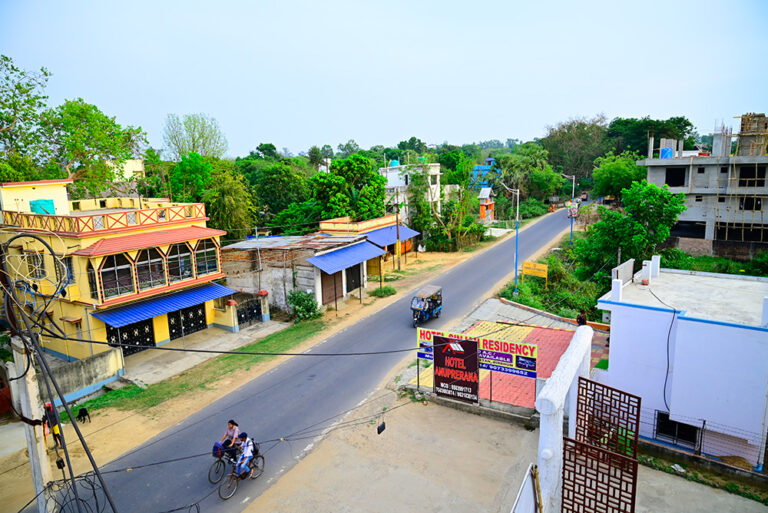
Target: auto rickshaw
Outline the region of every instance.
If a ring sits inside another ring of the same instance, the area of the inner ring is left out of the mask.
[[[414,328],[433,317],[439,317],[442,309],[442,287],[434,285],[428,285],[419,290],[412,299],[411,306]]]

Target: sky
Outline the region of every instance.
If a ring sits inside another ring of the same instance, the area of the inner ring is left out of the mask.
[[[205,113],[217,119],[228,141],[230,157],[246,155],[263,141],[298,154],[313,145],[333,145],[353,139],[362,147],[392,145],[413,135],[431,144],[544,137],[547,127],[575,117],[688,117],[702,134],[711,132],[718,121],[737,127],[734,115],[768,110],[768,2],[757,0],[713,1],[540,1],[532,2],[466,0],[246,1],[23,1],[0,0],[0,51],[25,69],[48,68],[52,73],[47,90],[50,106],[79,96],[123,124],[143,127],[153,148],[163,148],[163,127],[167,114]]]

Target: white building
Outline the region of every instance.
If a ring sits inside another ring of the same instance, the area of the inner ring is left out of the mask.
[[[405,204],[401,210],[401,216],[406,222],[410,220],[410,213],[408,207],[408,189],[411,183],[411,174],[421,172],[422,168],[426,166],[429,178],[429,187],[426,193],[426,198],[428,202],[432,203],[434,208],[437,213],[441,213],[441,185],[440,180],[441,172],[439,163],[424,164],[402,165],[398,165],[381,168],[377,171],[387,179],[386,190],[386,202],[394,204]]]
[[[652,262],[645,262],[642,272],[632,275],[632,260],[614,269],[613,290],[598,300],[598,308],[611,312],[611,329],[608,371],[596,370],[595,379],[605,384],[642,397],[640,437],[715,457],[734,456],[744,458],[756,469],[763,465],[768,418],[768,279],[763,278],[663,269],[659,269],[659,258],[655,256]]]

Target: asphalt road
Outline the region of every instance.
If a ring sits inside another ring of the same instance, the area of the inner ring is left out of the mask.
[[[342,417],[330,418],[354,407],[367,398],[377,385],[405,355],[401,352],[375,356],[309,356],[295,357],[252,381],[167,430],[130,453],[108,464],[104,470],[135,466],[207,451],[221,436],[227,419],[236,418],[242,429],[260,441],[290,436],[309,437],[304,440],[263,445],[261,450],[266,450],[266,471],[259,479],[243,481],[232,500],[224,501],[219,498],[215,487],[207,481],[207,472],[213,458],[203,457],[125,472],[104,475],[120,512],[162,512],[200,501],[201,512],[240,512],[312,447],[312,436]],[[444,316],[428,322],[430,328],[445,327],[470,312],[489,289],[514,269],[515,238],[513,237],[437,276],[432,282],[444,286]],[[329,338],[310,351],[317,353],[340,353],[358,351],[381,351],[415,346],[415,331],[412,326],[409,307],[412,294],[405,294],[403,298]],[[569,222],[563,210],[544,218],[520,234],[519,261],[525,260],[567,227]],[[353,411],[345,421],[356,418]]]

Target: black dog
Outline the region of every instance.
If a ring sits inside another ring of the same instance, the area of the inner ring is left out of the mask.
[[[89,423],[90,422],[91,422],[90,416],[88,411],[86,407],[81,407],[79,410],[77,417],[77,421],[82,423],[87,419]]]

